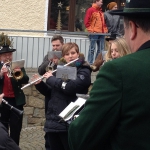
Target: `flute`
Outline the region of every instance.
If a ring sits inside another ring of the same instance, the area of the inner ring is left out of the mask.
[[[43,76],[27,84],[20,89],[22,90],[27,87],[33,84],[38,81],[43,79],[45,77]],[[65,66],[67,66],[78,60],[79,58],[76,59],[64,65]],[[57,71],[57,69],[53,71],[51,72],[53,73]]]

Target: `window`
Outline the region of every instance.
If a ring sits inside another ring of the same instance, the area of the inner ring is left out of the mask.
[[[85,31],[84,21],[84,17],[87,9],[90,7],[91,7],[93,0],[49,0],[48,15],[48,19],[47,30],[58,30],[76,32]],[[102,10],[105,11],[108,3],[112,1],[110,0],[103,0],[103,3]],[[115,0],[119,5],[120,3],[125,0]]]
[[[78,31],[76,32],[81,31],[85,31],[84,20],[85,14],[87,9],[92,6],[92,0],[76,0],[76,5],[75,9],[76,7],[75,14],[75,27],[74,31]]]
[[[50,8],[51,12],[49,13],[49,17],[48,19],[49,25],[48,29],[51,30],[68,30],[68,26],[69,14],[69,0],[62,0],[64,1],[56,0],[51,0],[50,3],[49,7],[52,7]]]

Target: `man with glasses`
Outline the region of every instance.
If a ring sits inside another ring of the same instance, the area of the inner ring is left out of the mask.
[[[132,54],[113,60],[104,64],[99,73],[91,91],[90,97],[85,104],[84,110],[80,114],[80,115],[76,120],[72,122],[69,128],[69,142],[71,150],[150,150],[150,118],[149,120],[150,114],[150,0],[126,0],[126,7],[122,10],[112,11],[112,14],[124,16],[125,38],[132,52]]]

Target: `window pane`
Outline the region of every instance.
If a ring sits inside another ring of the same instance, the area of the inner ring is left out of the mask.
[[[92,6],[93,0],[76,0],[76,6],[75,21],[75,27],[74,31],[85,31],[84,20],[85,14],[87,9]],[[103,0],[102,11],[104,12],[106,9],[108,3],[112,1],[113,0],[105,0],[105,1]]]
[[[93,0],[76,0],[76,8],[75,12],[76,10],[75,17],[75,31],[85,31],[84,20],[85,13],[88,8],[91,7],[92,1]]]
[[[63,1],[57,0],[51,0],[51,9],[50,24],[50,29],[59,30],[68,30],[68,26],[69,10],[69,0],[61,0]]]

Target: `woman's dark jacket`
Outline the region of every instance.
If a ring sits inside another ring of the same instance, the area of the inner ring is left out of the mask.
[[[77,79],[75,80],[69,80],[65,81],[67,82],[65,89],[60,88],[62,87],[63,80],[61,79],[59,79],[54,76],[49,77],[46,81],[46,83],[42,82],[36,85],[37,90],[44,95],[50,99],[48,105],[48,109],[46,115],[45,131],[48,132],[62,132],[67,131],[67,127],[65,122],[60,121],[61,118],[58,116],[71,101],[75,101],[77,98],[76,93],[83,94],[87,94],[89,86],[90,86],[91,82],[91,70],[89,66],[89,65],[84,62],[82,62],[77,68]]]

